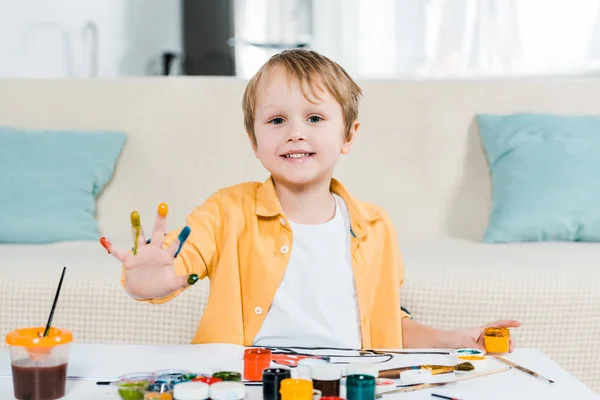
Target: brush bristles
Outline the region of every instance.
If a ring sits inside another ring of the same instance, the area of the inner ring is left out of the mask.
[[[469,362],[463,362],[465,363],[458,364],[455,368],[459,371],[473,371],[475,368],[473,364]]]

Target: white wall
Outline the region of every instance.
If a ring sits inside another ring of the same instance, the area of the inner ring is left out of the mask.
[[[164,51],[181,52],[181,6],[178,0],[0,0],[0,78],[15,77],[37,78],[60,77],[85,77],[92,76],[111,77],[156,74],[160,72],[160,54]],[[95,24],[97,31],[97,52],[94,52],[93,35],[85,27],[88,22]],[[94,53],[98,55],[94,64]]]

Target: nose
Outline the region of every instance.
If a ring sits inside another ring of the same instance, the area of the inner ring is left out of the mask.
[[[306,140],[306,137],[302,130],[296,127],[293,127],[288,133],[286,138],[286,142],[295,142],[302,141]]]

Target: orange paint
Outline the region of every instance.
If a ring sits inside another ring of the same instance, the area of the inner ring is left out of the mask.
[[[112,253],[110,252],[111,242],[107,239],[105,237],[101,237],[100,240],[101,245],[107,250],[108,254]]]
[[[244,353],[244,371],[243,378],[248,381],[262,381],[263,370],[270,367],[272,354],[270,350],[259,348],[253,348],[249,349],[246,349]]]
[[[158,207],[158,211],[157,211],[160,216],[164,218],[167,216],[169,208],[167,204],[165,203],[160,203]]]
[[[510,332],[508,328],[491,327],[484,330],[484,344],[485,348],[488,353],[509,353],[510,337]]]

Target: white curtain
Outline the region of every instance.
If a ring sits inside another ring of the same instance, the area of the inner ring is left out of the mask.
[[[526,75],[546,76],[563,74],[578,75],[594,72],[600,60],[600,0],[311,0],[236,0],[236,35],[239,41],[236,47],[238,76],[249,77],[269,57],[282,48],[261,48],[245,43],[249,41],[289,44],[308,41],[311,47],[342,64],[353,76],[361,78],[430,77],[478,77]]]

